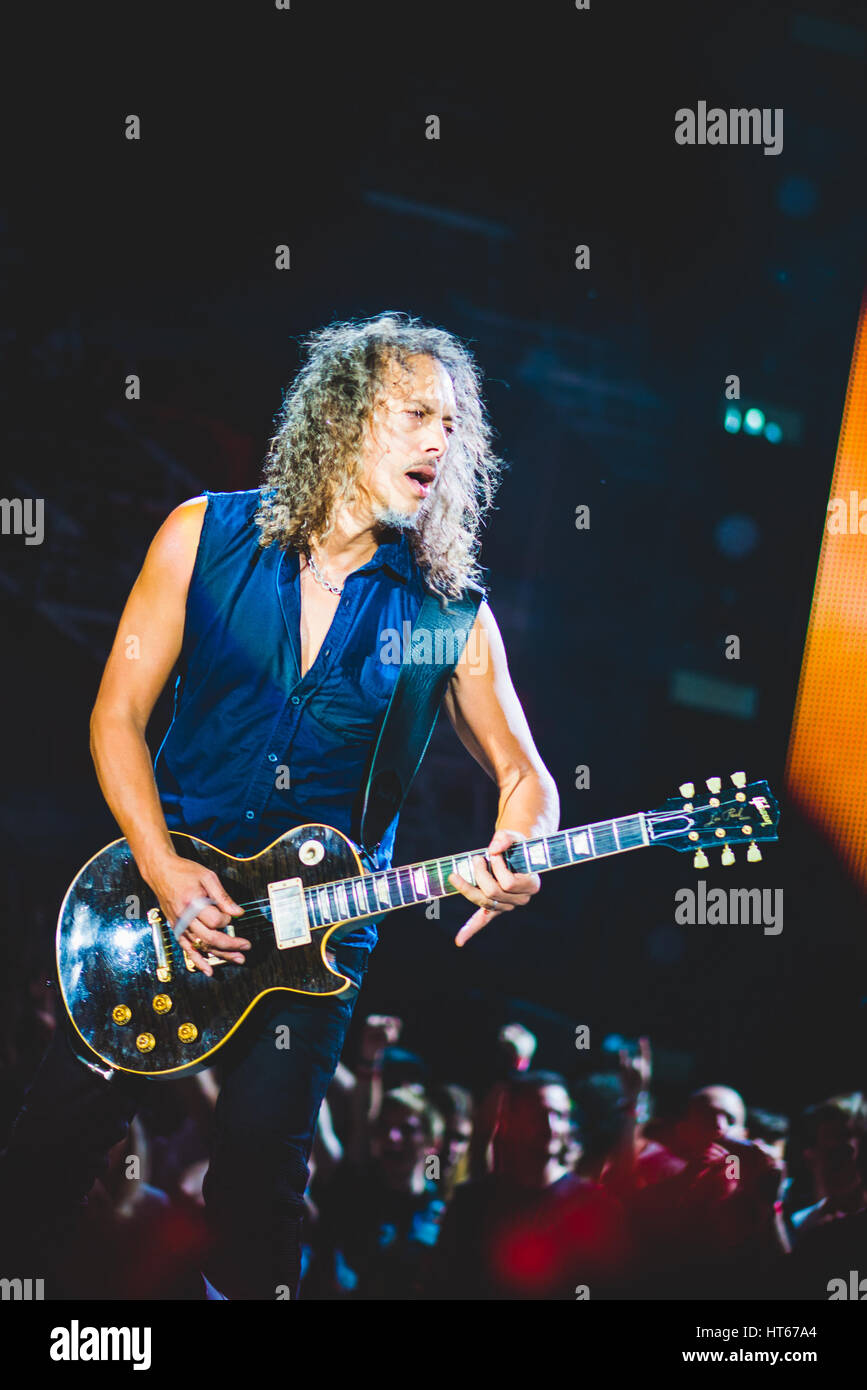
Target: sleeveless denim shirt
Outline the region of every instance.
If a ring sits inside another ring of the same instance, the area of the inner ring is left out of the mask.
[[[254,517],[260,502],[260,490],[228,493],[206,492],[207,506],[186,605],[185,627],[174,694],[174,716],[155,760],[155,778],[168,828],[194,835],[235,856],[254,855],[287,830],[301,823],[322,822],[357,840],[363,781],[400,665],[381,659],[412,627],[427,589],[405,534],[379,547],[372,559],[346,579],[335,616],[310,671],[301,679],[299,553],[272,545],[262,549]],[[366,868],[389,868],[398,820],[396,816]],[[359,927],[344,938],[345,944],[372,948],[378,938],[375,921]]]

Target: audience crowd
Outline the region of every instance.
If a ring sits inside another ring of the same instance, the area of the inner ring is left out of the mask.
[[[790,1119],[755,1107],[732,1086],[712,1080],[657,1111],[649,1039],[606,1051],[612,1069],[576,1079],[537,1065],[537,1038],[518,1022],[498,1032],[500,1067],[478,1094],[435,1074],[426,1058],[401,1048],[402,1020],[368,1015],[334,1079],[322,1108],[310,1161],[301,1299],[823,1299],[867,1274],[867,1097],[857,1092],[821,1098]],[[203,1074],[157,1087],[86,1200],[66,1260],[67,1286],[83,1298],[203,1298],[200,1261],[208,1240],[202,1195],[212,1113],[220,1085],[220,1064]],[[36,1064],[58,1022],[52,991],[35,984],[4,1039],[0,1086],[4,1140]]]

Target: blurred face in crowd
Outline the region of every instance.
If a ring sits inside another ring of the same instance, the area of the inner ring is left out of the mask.
[[[371,1138],[371,1153],[380,1170],[389,1182],[396,1183],[409,1179],[418,1166],[423,1163],[430,1145],[422,1117],[398,1102],[386,1100],[372,1129]]]
[[[443,1176],[449,1175],[455,1171],[469,1149],[472,1133],[472,1120],[468,1117],[453,1115],[449,1121],[444,1135],[440,1151],[443,1171]]]
[[[698,1091],[691,1097],[686,1118],[680,1128],[680,1137],[688,1148],[699,1150],[711,1144],[724,1144],[726,1140],[744,1140],[746,1136],[746,1113],[743,1100],[737,1092],[730,1088],[719,1086],[711,1086]]]
[[[805,1151],[805,1156],[814,1174],[820,1195],[832,1198],[842,1198],[858,1190],[864,1184],[859,1165],[859,1136],[850,1117],[842,1113],[825,1116],[819,1121],[815,1146]]]
[[[548,1084],[537,1087],[522,1087],[508,1095],[495,1141],[500,1171],[542,1172],[553,1161],[561,1160],[572,1138],[572,1105],[570,1096],[562,1085]]]

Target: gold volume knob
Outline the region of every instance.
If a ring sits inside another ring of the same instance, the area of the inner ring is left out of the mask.
[[[157,1013],[162,1014],[167,1013],[172,1008],[172,1001],[169,995],[163,993],[154,997],[152,1002],[153,1008]]]
[[[119,1026],[124,1025],[130,1021],[131,1017],[131,1011],[128,1006],[121,1004],[115,1007],[112,1012],[112,1018],[114,1023]]]
[[[150,1052],[155,1046],[155,1038],[153,1034],[146,1032],[139,1035],[136,1039],[136,1046],[139,1051],[143,1053]]]
[[[178,1036],[181,1041],[185,1043],[189,1043],[195,1040],[198,1035],[198,1030],[194,1024],[188,1022],[181,1025],[178,1030]]]

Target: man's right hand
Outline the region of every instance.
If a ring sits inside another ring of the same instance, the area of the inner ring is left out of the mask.
[[[220,930],[244,910],[227,894],[216,873],[195,862],[172,854],[143,875],[157,897],[164,917],[172,927],[195,900],[205,897],[213,899],[216,906],[204,906],[189,923],[179,939],[182,948],[195,966],[208,976],[213,975],[213,966],[204,958],[209,951],[224,960],[242,964],[251,943],[242,937],[234,937]]]

